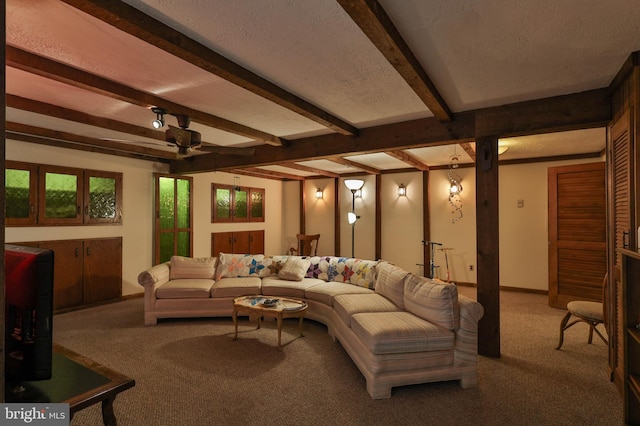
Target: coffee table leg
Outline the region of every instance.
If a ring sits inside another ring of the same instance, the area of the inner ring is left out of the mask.
[[[234,309],[232,315],[233,320],[235,329],[235,332],[233,340],[237,340],[238,331],[237,316],[237,311],[238,310]]]
[[[299,326],[300,336],[302,337],[304,336],[303,329],[303,321],[304,317],[301,315],[299,318]]]
[[[281,350],[281,339],[282,321],[282,315],[277,315],[277,319],[278,337],[278,349]]]
[[[113,405],[115,397],[111,398],[108,398],[102,401],[102,414],[103,422],[105,426],[117,426],[117,421],[113,409]]]

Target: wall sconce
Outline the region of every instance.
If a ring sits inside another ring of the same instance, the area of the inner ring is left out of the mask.
[[[164,126],[165,122],[164,116],[167,112],[165,109],[156,107],[154,107],[150,110],[156,114],[156,119],[152,121],[152,124],[153,128],[158,129],[162,128]]]
[[[315,193],[315,198],[318,199],[322,199],[323,197],[323,193],[322,189],[318,188]]]
[[[454,223],[463,217],[462,209],[462,202],[460,195],[463,189],[461,182],[462,178],[457,173],[458,164],[459,158],[454,154],[451,159],[448,171],[448,178],[450,182],[448,201],[452,209],[452,223]]]
[[[401,183],[398,188],[398,196],[405,196],[405,198],[407,193],[406,186],[402,183]]]

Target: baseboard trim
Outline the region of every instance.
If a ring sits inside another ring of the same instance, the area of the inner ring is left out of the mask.
[[[548,295],[548,290],[534,289],[516,287],[504,286],[500,286],[500,291],[507,291],[525,293]],[[456,285],[460,286],[477,288],[477,284],[468,282],[456,282]]]

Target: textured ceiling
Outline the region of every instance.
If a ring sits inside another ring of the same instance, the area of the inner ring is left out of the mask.
[[[629,55],[640,48],[640,9],[636,0],[561,2],[546,0],[456,0],[452,1],[378,0],[396,28],[453,113],[606,87]],[[126,0],[128,4],[189,37],[267,81],[359,129],[432,117],[433,113],[336,0],[172,0]],[[331,134],[334,130],[127,33],[58,0],[7,0],[7,44],[125,85],[138,91],[288,140]],[[154,115],[148,110],[154,104],[136,104],[10,66],[6,70],[7,94],[147,128]],[[500,143],[509,147],[501,159],[561,156],[601,152],[605,145],[604,129],[587,130],[504,139]],[[156,139],[9,107],[6,112],[8,121],[108,140],[122,141],[171,152],[173,148]],[[252,136],[221,130],[193,120],[190,128],[201,133],[204,142],[222,146],[251,146],[265,143]],[[414,148],[406,151],[429,166],[446,165],[455,151],[467,162],[473,161],[460,146]],[[406,163],[383,153],[352,155],[345,151],[344,158],[381,170],[406,168]],[[319,159],[299,162],[300,166],[341,174],[359,171],[355,167]],[[276,164],[270,170],[304,177],[315,173]]]

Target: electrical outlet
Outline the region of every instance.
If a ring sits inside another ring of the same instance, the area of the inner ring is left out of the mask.
[[[474,265],[469,265],[469,271],[474,271]]]

